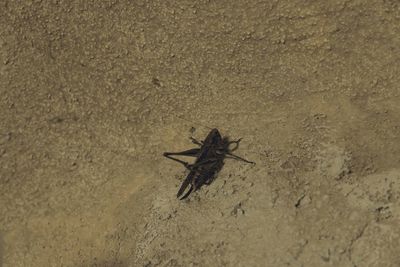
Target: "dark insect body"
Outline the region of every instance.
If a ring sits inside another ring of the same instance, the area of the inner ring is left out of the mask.
[[[254,164],[255,163],[232,154],[238,147],[241,139],[234,141],[229,141],[228,137],[222,137],[217,129],[212,129],[204,141],[198,141],[191,137],[193,143],[199,145],[201,148],[195,148],[180,152],[165,152],[164,156],[182,164],[190,171],[189,173],[183,182],[177,194],[178,198],[183,199],[189,196],[192,191],[195,191],[205,184],[209,185],[214,179],[216,175],[223,167],[225,158],[230,158]],[[196,157],[195,163],[191,164],[176,158],[172,157],[173,155],[182,156],[187,156]],[[230,148],[230,144],[236,144],[235,148]],[[189,190],[183,195],[186,189],[190,185]]]

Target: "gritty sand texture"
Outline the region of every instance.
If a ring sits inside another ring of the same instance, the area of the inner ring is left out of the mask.
[[[0,4],[0,263],[1,267],[38,266],[284,266],[324,267],[400,266],[400,2],[396,0],[331,0],[298,1],[286,0],[258,1],[252,0],[146,1],[140,0],[70,1],[2,0]],[[258,164],[252,165],[228,159],[214,182],[182,201],[176,200],[176,191],[187,173],[181,165],[162,157],[164,151],[178,151],[194,147],[189,138],[203,139],[209,131],[209,127],[215,127],[233,139],[244,138],[236,153]]]

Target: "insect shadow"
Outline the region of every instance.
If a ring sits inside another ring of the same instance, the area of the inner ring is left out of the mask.
[[[208,185],[212,183],[218,173],[222,168],[224,164],[224,159],[229,158],[253,164],[255,163],[235,155],[231,153],[238,148],[241,138],[235,141],[230,141],[228,137],[222,137],[218,129],[212,129],[204,141],[199,141],[191,137],[193,143],[200,147],[178,152],[166,152],[162,155],[183,165],[189,170],[189,172],[182,184],[177,194],[177,198],[182,200],[189,196],[192,192],[201,188],[204,184]],[[196,158],[195,162],[192,164],[174,157],[172,156],[187,156]],[[184,194],[185,190],[189,187],[188,191]],[[232,144],[236,145],[232,148],[231,148]]]

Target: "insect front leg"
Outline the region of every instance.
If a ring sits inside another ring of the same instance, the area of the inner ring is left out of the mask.
[[[237,139],[239,140],[234,141],[230,141],[228,144],[229,147],[231,144],[235,144],[237,145],[233,148],[228,150],[231,152],[235,151],[239,146],[239,144],[242,139],[242,138]]]
[[[203,141],[199,141],[192,137],[189,138],[193,141],[191,142],[197,145],[201,146],[205,143]]]

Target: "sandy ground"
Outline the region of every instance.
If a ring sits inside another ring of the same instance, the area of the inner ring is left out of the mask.
[[[287,0],[261,1],[126,1],[26,1],[2,0],[0,7],[0,265],[5,266],[355,266],[400,266],[400,3],[396,0],[292,1]],[[216,127],[225,135],[243,140],[236,154],[257,162],[255,166],[228,159],[214,183],[201,189],[184,201],[176,200],[176,193],[185,174],[183,167],[162,157],[163,151],[177,151],[194,147],[188,137],[204,138],[210,129],[206,127]]]

